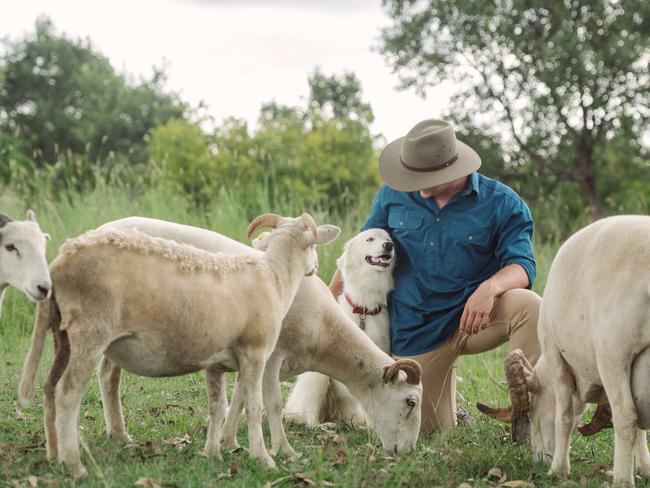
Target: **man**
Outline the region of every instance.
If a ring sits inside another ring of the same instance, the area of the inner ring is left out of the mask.
[[[536,267],[531,244],[533,225],[529,210],[523,200],[509,187],[476,172],[482,163],[478,154],[456,138],[452,127],[444,121],[432,119],[419,122],[405,136],[389,144],[381,154],[379,164],[385,184],[373,200],[371,212],[362,229],[381,228],[388,231],[396,244],[397,264],[394,272],[395,288],[389,300],[391,328],[391,351],[394,356],[411,358],[419,362],[423,370],[422,432],[431,433],[434,429],[448,431],[456,425],[455,384],[454,360],[460,355],[480,353],[495,348],[509,340],[511,349],[519,348],[534,363],[540,354],[536,330],[540,297],[529,289],[534,281]],[[342,288],[341,277],[337,271],[330,287],[335,295]]]

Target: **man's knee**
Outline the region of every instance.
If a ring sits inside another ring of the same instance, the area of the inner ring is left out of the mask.
[[[531,290],[525,289],[513,289],[504,293],[500,298],[504,301],[503,306],[511,313],[521,314],[524,319],[530,320],[536,325],[538,318],[542,299],[539,295]]]

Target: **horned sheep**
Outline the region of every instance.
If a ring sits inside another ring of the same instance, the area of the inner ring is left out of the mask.
[[[286,437],[282,423],[282,399],[278,379],[286,380],[306,371],[316,371],[332,377],[345,384],[360,401],[368,414],[385,450],[391,453],[405,453],[412,449],[417,441],[420,425],[421,386],[419,365],[409,360],[394,360],[375,345],[345,314],[339,307],[326,286],[316,275],[303,279],[284,321],[278,342],[265,368],[263,382],[265,406],[271,427],[272,452],[280,451],[290,456],[296,455]],[[186,243],[211,252],[242,253],[253,256],[261,256],[261,252],[220,234],[203,229],[154,219],[131,217],[105,224],[100,229],[126,229],[135,228],[149,235]],[[105,357],[98,371],[108,435],[126,442],[130,439],[125,426],[119,395],[121,368]],[[242,406],[231,404],[221,444],[231,448],[237,447],[235,433]],[[25,397],[31,394],[28,387],[36,370],[32,367],[21,382],[21,395]]]
[[[609,399],[615,435],[613,482],[617,486],[634,486],[634,464],[642,476],[650,477],[650,461],[645,432],[650,426],[650,389],[648,385],[650,366],[650,216],[618,216],[600,220],[577,232],[562,245],[552,263],[543,297],[538,330],[542,354],[534,369],[519,351],[512,351],[505,363],[512,405],[513,434],[516,441],[525,436],[530,428],[531,442],[535,460],[551,461],[550,472],[566,476],[570,473],[569,450],[571,432],[575,429],[587,403],[599,403],[599,416]],[[499,415],[504,411],[493,410],[488,413]]]
[[[51,282],[46,257],[46,243],[50,236],[42,232],[32,210],[27,210],[25,221],[16,221],[5,214],[0,213],[0,311],[1,313],[4,293],[7,287],[12,286],[22,291],[30,300],[35,301],[43,300],[49,296],[51,289]]]
[[[239,371],[246,407],[249,433],[250,455],[272,468],[276,465],[265,449],[261,427],[262,373],[279,335],[282,321],[304,275],[314,274],[317,257],[313,245],[328,243],[341,231],[335,226],[316,227],[312,218],[306,214],[295,220],[269,214],[256,218],[249,226],[249,235],[260,227],[273,227],[268,251],[262,255],[215,255],[188,245],[150,236],[136,230],[94,230],[65,243],[51,267],[55,295],[39,309],[36,329],[42,331],[49,324],[55,335],[55,360],[44,390],[47,455],[49,459],[58,457],[78,479],[87,476],[79,455],[78,420],[81,397],[91,373],[103,354],[118,366],[143,376],[175,376],[206,369],[209,398],[209,426],[205,452],[218,455],[220,446],[219,429],[226,407],[224,371]],[[39,335],[28,356],[21,392],[24,400],[32,395],[34,368],[42,351],[42,340]]]

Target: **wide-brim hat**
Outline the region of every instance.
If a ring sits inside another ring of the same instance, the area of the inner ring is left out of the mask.
[[[449,123],[435,119],[429,119],[418,123],[404,136],[387,145],[380,156],[379,165],[382,178],[391,187],[399,191],[416,191],[445,184],[473,173],[481,166],[481,160],[478,154],[466,144],[456,139],[455,132]]]

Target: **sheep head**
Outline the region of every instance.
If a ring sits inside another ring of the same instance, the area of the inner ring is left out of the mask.
[[[385,367],[375,387],[369,390],[371,397],[364,402],[364,406],[381,440],[384,450],[392,455],[406,453],[413,449],[419,434],[421,419],[422,385],[420,381],[421,377],[421,367],[416,361],[409,359],[398,359]]]
[[[22,290],[32,301],[43,300],[49,296],[52,285],[46,258],[46,243],[49,236],[43,233],[35,219],[34,213],[29,210],[24,221],[15,221],[5,214],[0,214],[0,286],[10,285]]]

